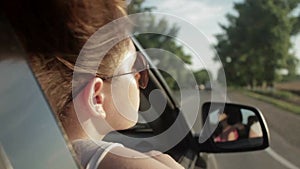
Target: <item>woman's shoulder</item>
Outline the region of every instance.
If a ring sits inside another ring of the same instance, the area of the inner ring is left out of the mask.
[[[76,148],[78,149],[79,147],[79,149],[84,147],[84,149],[91,149],[100,148],[105,149],[113,145],[116,146],[124,146],[121,144],[112,142],[108,142],[100,140],[99,141],[95,141],[88,139],[79,139],[72,141],[72,144],[76,150]]]
[[[72,142],[72,145],[79,161],[80,161],[81,165],[88,169],[92,169],[97,168],[97,167],[103,159],[108,152],[112,149],[116,147],[123,147],[123,145],[118,143],[107,142],[103,141],[96,141],[85,139],[80,139]]]
[[[174,160],[170,157],[166,159],[164,156],[167,156],[164,154],[158,155],[158,158],[163,157],[164,162],[151,157],[151,156],[123,146],[122,144],[102,141],[96,142],[89,140],[77,140],[72,142],[74,148],[80,162],[82,166],[86,169],[98,169],[103,168],[107,169],[112,168],[125,168],[123,167],[131,168],[144,169],[161,168],[159,169],[182,168]],[[172,166],[174,167],[167,167]]]

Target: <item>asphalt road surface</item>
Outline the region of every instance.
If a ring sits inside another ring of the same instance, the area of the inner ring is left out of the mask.
[[[276,107],[272,105],[249,97],[237,92],[229,92],[228,96],[232,103],[233,102],[254,106],[260,109],[265,117],[266,120],[269,127],[270,135],[270,148],[261,151],[240,153],[214,154],[209,154],[209,161],[208,165],[209,169],[277,169],[299,169],[300,167],[300,116],[287,111]]]

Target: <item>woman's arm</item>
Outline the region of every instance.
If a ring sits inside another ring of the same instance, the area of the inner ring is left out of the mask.
[[[237,129],[236,129],[232,131],[231,131],[228,136],[227,139],[227,141],[233,141],[237,140],[239,136],[238,135]]]
[[[148,155],[144,154],[128,148],[122,147],[115,147],[108,153],[106,155],[98,167],[98,169],[119,169],[123,168],[134,169],[182,169],[184,168],[168,155],[164,154],[157,155],[152,157]],[[153,152],[149,154],[153,154]]]

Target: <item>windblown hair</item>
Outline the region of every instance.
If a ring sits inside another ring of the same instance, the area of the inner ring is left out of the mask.
[[[65,60],[74,65],[81,49],[91,35],[104,25],[114,20],[126,15],[125,8],[125,2],[122,0],[52,0],[48,1],[38,0],[7,0],[5,3],[5,11],[12,25],[29,55],[29,60],[33,70],[53,109],[57,115],[60,115],[69,101],[68,99],[72,91],[72,80],[73,70],[71,70],[58,60],[57,57],[63,58]],[[110,49],[102,61],[98,71],[101,74],[109,76],[114,70],[122,59],[120,53],[124,53],[127,49],[130,42],[130,39],[125,39]],[[77,82],[75,85],[84,85]]]

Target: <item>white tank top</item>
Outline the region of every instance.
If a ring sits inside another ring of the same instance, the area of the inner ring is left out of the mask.
[[[83,167],[86,169],[97,169],[100,163],[108,152],[113,148],[119,146],[123,147],[123,145],[118,143],[114,143],[101,141],[95,142],[91,140],[87,140],[81,139],[80,140],[76,140],[72,142],[72,144],[78,159]]]

